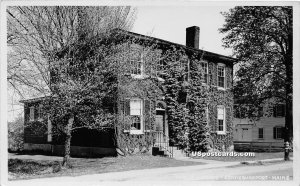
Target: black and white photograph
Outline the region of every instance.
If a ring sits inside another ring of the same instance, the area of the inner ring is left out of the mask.
[[[183,185],[255,184],[299,185],[299,128],[298,121],[300,115],[299,84],[299,30],[300,2],[294,1],[241,2],[161,1],[127,1],[100,2],[16,1],[3,0],[1,4],[1,98],[0,117],[1,121],[0,184],[7,185]]]

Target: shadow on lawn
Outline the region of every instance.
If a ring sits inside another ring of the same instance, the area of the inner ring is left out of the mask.
[[[11,159],[10,159],[8,161],[8,171],[12,173],[19,174],[34,174],[43,173],[41,174],[49,173],[53,173],[58,172],[61,170],[61,166],[60,162],[56,161],[39,161],[39,162],[32,160]]]
[[[51,152],[46,152],[41,150],[37,150],[31,151],[27,150],[23,150],[21,151],[7,151],[10,153],[17,155],[37,155],[52,156],[56,156],[63,157],[62,155],[58,155],[50,153]],[[81,155],[83,156],[77,155],[71,155],[72,158],[90,158],[95,159],[109,157],[117,157],[117,154],[113,155],[103,155],[95,154],[92,154],[88,155]]]

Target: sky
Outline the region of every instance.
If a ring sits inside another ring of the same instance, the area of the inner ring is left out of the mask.
[[[176,43],[185,45],[186,28],[192,26],[196,26],[200,27],[200,43],[199,48],[208,51],[224,55],[230,56],[232,53],[230,49],[224,49],[222,46],[222,39],[223,35],[219,33],[218,29],[221,28],[224,23],[224,17],[219,13],[226,11],[233,7],[227,6],[157,6],[139,6],[137,9],[137,16],[132,31],[140,34],[147,35]],[[23,114],[23,106],[17,101],[16,94],[13,96],[9,96],[8,103],[8,121],[13,121],[18,116]],[[14,94],[13,92],[9,92],[9,94]]]
[[[224,36],[223,34],[219,33],[218,29],[222,27],[225,22],[225,17],[219,13],[227,11],[233,7],[227,6],[160,6],[141,6],[137,8],[137,17],[132,31],[140,34],[147,35],[166,40],[172,42],[185,45],[186,28],[192,26],[196,26],[200,27],[200,41],[199,48],[205,50],[216,53],[229,56],[232,55],[232,51],[229,49],[225,49],[222,46],[222,39]]]

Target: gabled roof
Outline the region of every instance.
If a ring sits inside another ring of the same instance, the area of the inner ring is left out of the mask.
[[[115,32],[139,39],[142,40],[150,41],[156,43],[164,44],[168,45],[172,45],[180,47],[184,49],[192,52],[204,54],[204,58],[212,58],[217,60],[219,60],[214,62],[224,62],[230,65],[232,65],[236,62],[239,61],[235,58],[211,52],[203,50],[190,47],[180,44],[171,42],[169,41],[153,37],[140,34],[124,30],[120,29],[115,29],[114,33]]]

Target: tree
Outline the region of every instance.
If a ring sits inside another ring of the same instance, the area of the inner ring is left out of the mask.
[[[111,59],[111,57],[114,53],[111,46],[98,44],[102,42],[94,39],[92,40],[86,40],[82,43],[72,45],[71,47],[61,53],[55,53],[55,55],[62,55],[62,56],[54,58],[49,57],[54,61],[50,61],[51,81],[51,86],[52,94],[44,102],[44,108],[47,112],[50,120],[53,124],[57,136],[61,136],[64,141],[65,153],[64,152],[63,166],[67,166],[69,162],[72,132],[73,131],[80,128],[84,128],[102,130],[106,128],[112,128],[114,114],[105,110],[106,108],[104,102],[104,98],[111,98],[115,93],[115,84],[114,86],[115,76],[114,71],[116,64]],[[92,52],[93,56],[89,56]]]
[[[286,104],[285,130],[284,141],[292,142],[293,132],[293,117],[292,113],[293,87],[293,58],[292,54],[293,50],[293,11],[292,7],[281,7],[277,6],[267,7],[252,7],[236,7],[231,9],[227,12],[223,13],[225,17],[225,23],[219,32],[227,34],[223,39],[224,47],[233,47],[234,55],[241,61],[237,64],[238,69],[236,73],[237,79],[236,85],[234,90],[235,98],[240,99],[245,103],[250,103],[257,109],[252,109],[252,113],[256,112],[259,105],[264,101],[270,99],[275,99]]]
[[[8,49],[8,75],[7,79],[10,87],[16,89],[23,98],[29,96],[46,95],[51,93],[50,87],[49,70],[49,61],[47,57],[51,52],[60,50],[78,41],[84,35],[86,39],[95,36],[100,36],[115,28],[130,29],[133,23],[135,15],[135,9],[128,7],[110,7],[106,6],[94,7],[50,6],[45,7],[40,6],[17,7],[8,7],[7,11],[8,29],[7,39]]]
[[[7,40],[9,48],[8,67],[8,81],[12,88],[16,89],[22,97],[41,95],[48,95],[47,99],[44,100],[44,104],[52,121],[57,121],[56,129],[64,134],[65,146],[65,154],[63,164],[67,166],[70,153],[70,145],[72,130],[76,128],[103,128],[111,118],[111,115],[106,112],[101,105],[105,96],[110,93],[109,78],[113,78],[110,73],[115,63],[105,63],[109,61],[108,49],[112,48],[109,46],[99,46],[98,41],[105,40],[107,35],[115,28],[129,29],[132,25],[134,16],[134,10],[130,7],[56,7],[10,7],[7,9],[8,19],[8,33]],[[95,53],[95,48],[99,51]],[[94,55],[89,54],[94,51]],[[76,118],[79,122],[75,122]]]

